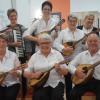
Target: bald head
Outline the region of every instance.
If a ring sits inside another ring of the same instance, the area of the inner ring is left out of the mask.
[[[87,41],[91,40],[95,40],[94,39],[98,41],[99,41],[99,38],[97,34],[94,33],[96,32],[92,32],[87,38]]]
[[[99,46],[100,42],[98,41],[100,41],[98,36],[95,34],[94,33],[90,34],[87,38],[87,47],[90,52],[95,54],[99,49]]]

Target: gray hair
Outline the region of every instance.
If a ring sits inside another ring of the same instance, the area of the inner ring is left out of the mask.
[[[88,14],[83,18],[85,19],[92,16],[93,17],[95,18],[94,14]]]
[[[70,14],[67,18],[67,20],[70,20],[70,18],[74,18],[74,19],[78,20],[77,16],[71,14],[71,16]]]
[[[46,32],[42,32],[39,36],[39,37],[40,40],[44,40],[52,42],[53,41],[51,36]]]

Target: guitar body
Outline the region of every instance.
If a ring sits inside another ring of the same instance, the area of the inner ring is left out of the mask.
[[[87,76],[82,79],[80,79],[75,75],[72,76],[72,82],[76,85],[83,84],[87,82],[88,80],[92,78],[93,72],[93,68],[91,68],[91,64],[81,64],[83,65],[79,65],[77,68],[77,70],[79,70],[83,69],[86,75]]]
[[[44,85],[46,82],[49,76],[49,72],[47,72],[43,73],[43,74],[40,78],[36,79],[30,79],[29,82],[29,86],[36,87],[38,88]]]
[[[63,44],[65,48],[71,46],[73,46],[73,42],[68,42]],[[72,55],[73,51],[67,52],[63,51],[63,55],[65,56],[69,56]]]

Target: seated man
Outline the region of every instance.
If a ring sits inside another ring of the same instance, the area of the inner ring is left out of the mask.
[[[63,56],[57,51],[53,49],[52,48],[52,40],[51,36],[45,33],[39,36],[39,46],[40,50],[34,54],[33,54],[28,63],[28,67],[24,72],[24,76],[27,78],[31,78],[35,79],[39,78],[42,74],[43,72],[47,71],[53,67],[54,67],[50,72],[49,76],[46,82],[43,86],[39,87],[39,89],[35,90],[35,92],[33,96],[32,100],[64,100],[63,96],[64,94],[64,77],[63,75],[67,74],[66,64],[62,64],[62,63],[64,60]],[[35,88],[34,86],[33,88]]]
[[[86,64],[97,65],[93,67],[96,67],[93,70],[93,75],[88,81],[84,83],[80,83],[76,85],[75,86],[72,91],[71,96],[71,100],[81,100],[81,96],[84,95],[85,92],[87,91],[91,91],[95,93],[96,95],[96,100],[100,100],[100,66],[98,61],[100,61],[100,55],[99,42],[100,44],[98,36],[94,33],[94,32],[90,34],[87,38],[87,48],[89,49],[79,54],[70,62],[69,67],[68,67],[70,72],[75,75],[76,75],[77,79],[78,77],[78,82],[81,78],[82,79],[86,77],[86,74],[88,70],[85,68],[87,70],[82,69],[82,67],[79,71],[77,67],[80,64]]]

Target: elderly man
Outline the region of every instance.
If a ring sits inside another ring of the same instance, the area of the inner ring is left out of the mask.
[[[15,68],[20,64],[17,56],[14,52],[9,51],[7,48],[7,44],[8,40],[7,42],[7,37],[4,33],[0,33],[0,72],[3,73],[8,72],[8,73],[4,79],[0,84],[0,100],[16,100],[16,98],[20,88],[20,84],[19,79],[17,76],[18,72],[16,70],[12,70]]]
[[[97,35],[94,32],[90,34],[87,38],[87,44],[88,50],[85,51],[77,55],[70,63],[68,69],[69,67],[69,70],[71,73],[76,75],[78,79],[82,79],[86,77],[86,72],[85,74],[84,69],[82,69],[78,70],[77,67],[80,64],[91,64],[91,65],[96,63],[96,62],[100,61],[100,51],[99,47],[100,41]],[[85,83],[83,84],[77,84],[73,89],[71,95],[71,100],[81,100],[81,96],[87,91],[93,91],[96,95],[96,100],[100,100],[100,65],[96,65],[94,69],[92,78]]]
[[[83,46],[84,47],[81,42],[77,44],[77,47],[76,45],[74,49],[73,50],[72,46],[68,45],[68,41],[69,43],[73,42],[72,43],[79,40],[84,37],[84,34],[82,30],[76,28],[77,22],[78,21],[77,17],[73,15],[69,15],[67,19],[68,28],[65,29],[61,31],[58,37],[54,42],[54,48],[58,50],[62,53],[64,54],[65,60],[66,58],[69,63],[76,55],[84,50]],[[66,94],[67,100],[70,100],[70,92],[72,88],[71,77],[71,76],[69,73],[66,77],[65,75],[66,85]],[[66,55],[66,53],[71,53],[69,52],[74,52],[69,55]],[[68,46],[63,45],[65,44]]]
[[[39,36],[39,46],[40,50],[33,55],[32,56],[29,61],[28,64],[29,67],[25,70],[24,76],[26,76],[28,78],[32,78],[36,79],[40,77],[42,73],[48,70],[53,67],[54,67],[50,72],[49,76],[45,84],[36,91],[35,92],[33,96],[33,100],[65,100],[63,99],[64,89],[64,76],[62,75],[67,74],[66,64],[58,64],[60,63],[64,60],[63,56],[57,51],[53,49],[52,48],[52,40],[51,36],[45,33],[44,33]]]

